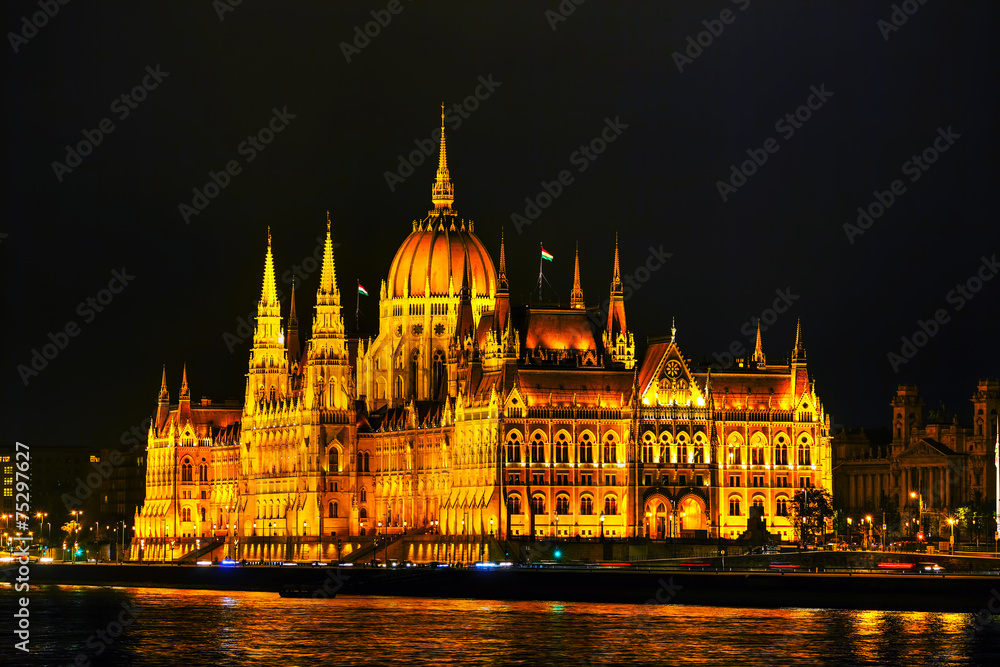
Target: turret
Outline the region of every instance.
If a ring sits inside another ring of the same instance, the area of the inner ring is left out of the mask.
[[[169,393],[167,387],[166,373],[164,364],[162,375],[160,393],[159,391],[158,401],[155,424],[157,431],[163,428],[166,423],[169,416]]]
[[[179,394],[178,415],[178,426],[181,426],[191,421],[190,394],[190,390],[188,384],[186,373],[186,364],[184,364],[182,374],[182,381]]]
[[[505,251],[504,244],[503,231],[501,228],[501,239],[499,260],[498,283],[499,287],[497,291],[494,311],[493,324],[493,329],[498,333],[502,332],[510,310],[509,297],[509,288],[506,273]]]
[[[913,385],[898,385],[897,394],[892,401],[893,415],[893,431],[892,446],[895,452],[901,451],[908,445],[912,429],[919,428],[923,425],[924,411],[924,405],[918,391],[917,387]]]
[[[348,392],[350,369],[339,289],[337,285],[331,231],[331,222],[327,212],[327,229],[311,336],[308,346],[309,362],[306,389],[306,405],[313,407],[342,410],[347,409],[349,401]]]
[[[289,371],[300,362],[301,352],[297,314],[296,315],[295,281],[293,276],[291,291],[287,339],[286,339],[289,364]]]
[[[627,330],[624,305],[624,295],[620,272],[618,242],[616,233],[613,275],[608,309],[608,318],[607,327],[603,335],[605,350],[612,362],[624,364],[625,368],[630,369],[635,366],[635,347],[633,334]]]
[[[288,378],[288,359],[281,327],[280,304],[277,294],[270,230],[268,230],[268,244],[266,253],[261,298],[258,304],[258,310],[249,365],[246,406],[249,412],[254,412],[254,406],[262,401],[271,401],[281,399],[287,394]]]
[[[751,364],[751,368],[764,368],[766,365],[766,359],[763,350],[760,323],[758,319],[757,327],[755,349],[750,360]]]

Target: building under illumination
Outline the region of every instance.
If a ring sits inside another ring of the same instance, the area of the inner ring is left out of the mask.
[[[831,487],[829,423],[809,376],[800,329],[796,331],[792,359],[778,363],[767,362],[759,332],[755,352],[732,369],[713,373],[691,367],[675,336],[651,340],[640,359],[627,321],[617,245],[605,260],[611,276],[606,317],[585,305],[578,255],[569,307],[521,306],[510,303],[503,240],[496,265],[471,222],[457,215],[442,130],[438,171],[432,189],[433,208],[404,237],[380,289],[378,337],[348,342],[335,270],[329,221],[309,340],[300,342],[294,292],[287,321],[280,311],[269,233],[262,290],[242,406],[192,404],[185,372],[178,403],[170,404],[165,375],[148,440],[146,502],[137,515],[133,557],[226,556],[237,558],[335,558],[339,542],[359,544],[374,534],[431,530],[446,535],[514,537],[738,537],[746,528],[750,506],[762,506],[771,531],[793,540],[789,509],[796,487]]]
[[[925,414],[925,406],[916,385],[900,385],[891,403],[892,430],[889,442],[879,443],[864,433],[840,433],[834,439],[836,470],[835,498],[837,506],[846,513],[857,516],[865,512],[878,514],[884,509],[893,520],[899,516],[901,536],[910,537],[918,532],[920,526],[936,535],[950,536],[947,520],[960,506],[970,507],[978,516],[979,524],[991,538],[994,532],[993,507],[996,497],[995,447],[1000,406],[1000,381],[980,380],[972,397],[971,428],[960,424],[957,417],[935,411]]]

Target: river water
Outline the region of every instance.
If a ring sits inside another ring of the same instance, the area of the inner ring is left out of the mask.
[[[983,627],[972,614],[791,609],[716,608],[675,605],[632,605],[340,596],[334,599],[283,599],[272,593],[192,591],[165,589],[43,586],[30,591],[30,656],[13,649],[15,594],[7,583],[0,587],[0,613],[6,645],[0,653],[0,664],[51,665],[280,665],[284,667],[326,665],[631,665],[692,664],[721,665],[1000,665],[1000,619]]]

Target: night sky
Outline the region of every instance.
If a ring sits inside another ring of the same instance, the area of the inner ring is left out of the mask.
[[[917,383],[930,407],[943,403],[967,425],[978,379],[1000,376],[997,347],[1000,236],[996,217],[998,8],[995,3],[906,2],[894,17],[892,2],[813,2],[571,3],[318,2],[69,3],[35,30],[22,21],[40,11],[37,2],[5,2],[5,188],[0,258],[3,282],[2,443],[111,447],[154,411],[163,363],[175,401],[185,360],[193,396],[243,397],[250,341],[232,342],[259,299],[267,232],[271,228],[279,288],[287,293],[293,264],[302,267],[297,307],[304,326],[309,322],[319,272],[310,261],[331,210],[338,278],[353,336],[356,277],[372,295],[361,299],[363,335],[376,334],[378,288],[400,243],[429,208],[437,155],[401,172],[400,161],[433,136],[444,100],[455,205],[497,259],[503,227],[513,301],[535,300],[540,241],[554,256],[544,299],[569,301],[574,244],[579,240],[584,294],[591,305],[608,297],[615,231],[620,235],[622,273],[640,280],[625,309],[640,349],[648,336],[668,335],[673,316],[681,349],[697,364],[752,341],[753,317],[765,318],[764,347],[770,360],[788,356],[801,317],[811,373],[834,424],[886,427],[896,384]],[[51,336],[65,343],[38,373],[21,378]],[[195,197],[231,160],[236,174],[209,200]],[[911,350],[902,344],[937,314],[942,321]],[[514,224],[512,214],[528,217],[526,198],[547,204],[530,224]],[[247,140],[271,123],[282,129],[257,149]],[[564,172],[567,183],[552,201],[538,196]],[[654,272],[645,271],[652,249],[672,255]],[[881,215],[855,230],[859,206]],[[782,314],[767,313],[783,294]]]

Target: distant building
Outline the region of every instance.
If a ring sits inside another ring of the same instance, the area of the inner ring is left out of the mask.
[[[924,403],[915,385],[900,385],[892,402],[891,432],[879,434],[844,431],[833,438],[835,505],[849,515],[875,511],[901,514],[903,536],[916,531],[922,514],[922,526],[937,535],[948,536],[947,517],[965,505],[983,517],[986,533],[992,536],[993,504],[996,498],[994,451],[997,415],[1000,408],[1000,381],[982,379],[972,397],[971,427],[963,427],[956,416],[949,417],[942,412],[925,413]]]
[[[177,405],[170,405],[165,374],[148,440],[145,501],[137,516],[133,556],[155,559],[188,556],[310,560],[336,557],[338,540],[427,530],[444,535],[513,538],[736,537],[746,531],[750,507],[768,520],[770,531],[794,540],[790,507],[796,488],[832,487],[829,422],[808,371],[801,329],[797,329],[791,360],[767,362],[759,330],[753,354],[721,373],[694,367],[681,351],[675,335],[651,340],[644,355],[637,357],[633,331],[628,329],[618,245],[607,260],[612,273],[605,315],[585,305],[577,255],[569,306],[510,304],[503,239],[496,266],[471,222],[457,216],[443,132],[430,212],[412,223],[379,290],[379,336],[352,346],[346,337],[329,220],[309,341],[301,345],[294,293],[287,321],[282,318],[269,233],[262,287],[242,406],[193,405],[185,372]]]

